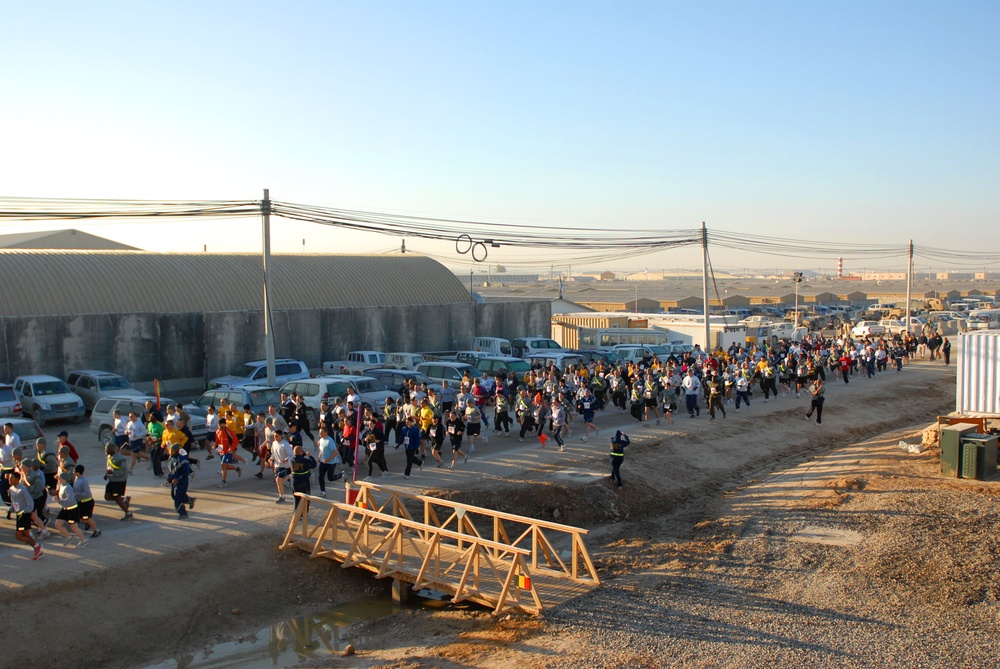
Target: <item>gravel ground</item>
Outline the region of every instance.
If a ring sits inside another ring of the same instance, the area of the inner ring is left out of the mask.
[[[932,453],[873,474],[839,483],[851,492],[836,492],[835,502],[808,499],[751,515],[731,511],[754,490],[740,491],[716,521],[704,524],[691,541],[670,541],[651,547],[650,554],[665,553],[668,561],[619,579],[611,577],[606,586],[547,615],[548,633],[587,638],[586,650],[547,665],[562,667],[861,667],[998,667],[995,640],[1000,629],[1000,592],[997,484],[949,481],[936,476],[937,459]],[[789,541],[798,530],[812,526],[860,533],[862,540],[858,546],[835,546]],[[882,447],[892,449],[892,437]]]

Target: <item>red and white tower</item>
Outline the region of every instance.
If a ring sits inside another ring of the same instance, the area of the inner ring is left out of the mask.
[[[843,258],[839,256],[837,264],[837,279],[839,280],[843,278]]]

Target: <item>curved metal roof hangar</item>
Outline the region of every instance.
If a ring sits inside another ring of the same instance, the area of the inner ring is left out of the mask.
[[[231,311],[262,311],[263,272],[260,254],[166,254],[132,251],[87,251],[47,250],[43,251],[0,251],[0,317],[126,313],[205,313]],[[273,310],[444,304],[470,301],[469,292],[455,275],[437,261],[417,255],[272,255],[270,265],[270,301]]]

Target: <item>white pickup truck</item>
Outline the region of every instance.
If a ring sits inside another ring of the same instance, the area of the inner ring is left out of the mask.
[[[386,367],[386,353],[377,351],[353,351],[348,353],[347,360],[327,361],[322,363],[322,370],[323,374],[346,375],[359,375],[369,369],[378,369]]]

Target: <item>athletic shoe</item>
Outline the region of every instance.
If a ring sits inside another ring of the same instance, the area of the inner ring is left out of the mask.
[[[41,533],[40,533],[38,538],[43,540],[51,536],[51,532],[47,529],[43,529]]]
[[[463,464],[467,464],[468,460],[468,455],[465,455],[464,457]]]
[[[90,534],[91,538],[96,538],[100,536],[101,536],[102,532],[101,530],[95,530],[91,535]]]
[[[363,478],[363,481],[367,482],[371,482],[372,481],[372,477],[370,476]]]
[[[601,431],[600,427],[596,428],[596,432],[595,435],[599,435]]]
[[[474,443],[473,442],[470,446],[469,452],[475,452],[475,448],[476,448]]]
[[[523,438],[519,438],[516,440],[520,443],[523,443],[524,441],[524,439]]]
[[[450,466],[448,467],[449,471],[454,471],[454,466]]]
[[[326,498],[327,496],[327,495],[326,491],[320,491],[318,494],[318,496],[322,498]]]
[[[484,435],[483,434],[484,445],[488,445],[489,443],[489,441],[488,436]]]
[[[42,548],[41,544],[36,544],[34,548],[33,560],[38,560],[43,554]]]
[[[443,466],[443,462],[441,462],[437,464],[437,468],[442,468]]]
[[[134,519],[134,514],[130,511],[125,513],[125,514],[121,520],[123,521],[130,520]]]
[[[383,471],[380,476],[380,478],[386,478],[389,476],[389,472],[387,471]]]
[[[285,497],[283,496],[279,496],[275,501],[275,503],[282,503],[285,501]]]
[[[78,543],[77,548],[83,548],[89,545],[88,541],[84,539]]]
[[[225,481],[221,481],[220,483],[215,486],[218,488],[227,488],[227,482]]]
[[[188,504],[189,508],[193,510],[194,506],[195,506],[196,498],[190,497],[189,500]]]
[[[263,477],[262,473],[257,473],[253,475],[255,478],[262,479]]]
[[[159,485],[161,486],[159,487],[166,487],[170,485],[170,483],[169,481],[165,481]]]
[[[407,479],[411,478],[410,477],[410,475],[405,475],[404,473],[404,478]]]
[[[242,469],[241,467],[237,467],[236,469],[237,473],[237,476],[240,477],[242,473]]]
[[[582,436],[581,439],[585,444],[588,440],[587,436]]]

